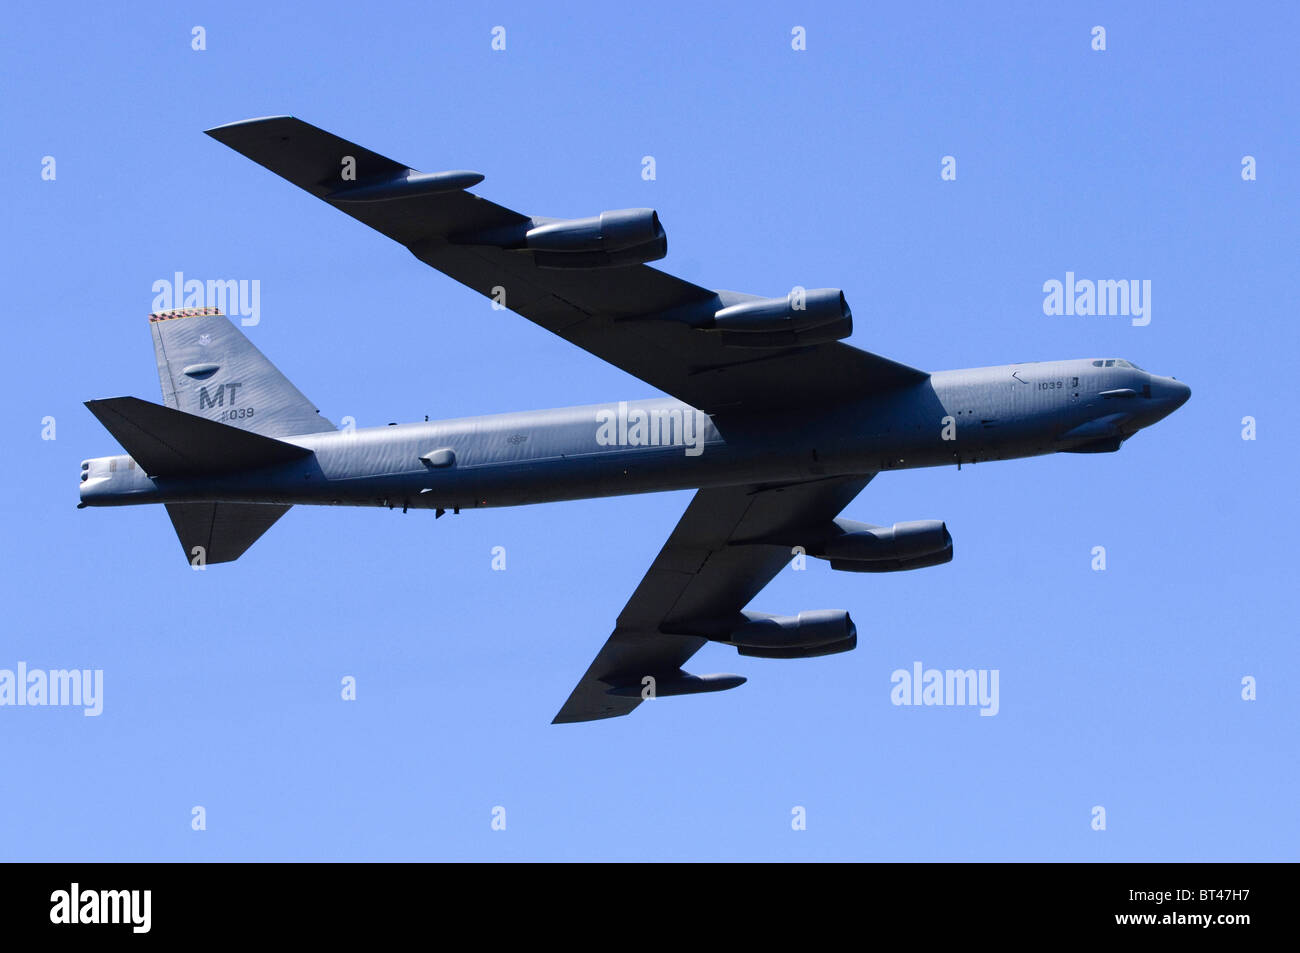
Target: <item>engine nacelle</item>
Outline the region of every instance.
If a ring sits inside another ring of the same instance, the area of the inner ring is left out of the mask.
[[[813,554],[821,558],[829,559],[833,570],[861,572],[889,572],[910,570],[951,562],[953,554],[952,538],[942,521],[932,520],[901,522],[889,527],[878,527],[847,520],[836,520],[835,524],[840,533],[827,539]]]
[[[751,347],[784,347],[822,343],[842,339],[852,334],[852,314],[842,292],[837,289],[816,289],[780,298],[761,299],[730,305],[714,313],[709,330],[722,332],[724,345]]]
[[[881,573],[921,569],[950,562],[954,556],[951,548],[934,554],[906,559],[884,560],[874,561],[830,560],[831,570],[867,573]]]
[[[667,251],[666,233],[653,209],[628,209],[604,212],[594,217],[542,223],[529,228],[523,236],[522,247],[535,252],[535,262],[539,267],[558,268],[593,268],[637,264],[664,258]]]
[[[933,554],[951,546],[952,540],[943,521],[931,520],[899,522],[890,527],[878,527],[846,520],[837,520],[835,525],[844,532],[827,540],[818,554],[831,559],[865,560],[904,559]]]
[[[856,634],[847,639],[825,645],[809,647],[787,647],[765,648],[749,646],[737,646],[737,651],[741,656],[776,659],[811,658],[841,653],[854,649],[858,643]]]
[[[737,646],[741,654],[775,658],[807,657],[851,649],[853,644],[827,651],[820,650],[852,640],[856,645],[856,627],[847,612],[842,610],[814,610],[802,612],[793,618],[748,612],[743,613],[746,621],[737,626],[721,641]]]

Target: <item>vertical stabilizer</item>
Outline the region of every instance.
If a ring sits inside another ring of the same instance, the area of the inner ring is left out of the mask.
[[[335,430],[335,425],[321,416],[313,404],[265,357],[231,321],[214,308],[197,308],[155,313],[149,316],[164,402],[169,407],[268,437],[277,437]]]

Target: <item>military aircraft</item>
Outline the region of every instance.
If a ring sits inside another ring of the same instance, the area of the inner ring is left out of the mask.
[[[646,265],[667,255],[666,234],[654,210],[630,209],[570,220],[527,216],[468,192],[484,178],[470,171],[422,173],[292,117],[271,117],[218,126],[208,135],[410,249],[416,258],[665,393],[666,398],[339,431],[230,322],[212,307],[168,311],[149,315],[164,404],[124,396],[86,404],[128,453],[82,463],[80,506],[163,503],[189,560],[213,564],[236,559],[294,504],[399,507],[445,511],[693,488],[696,495],[619,616],[614,630],[553,721],[567,723],[627,715],[645,699],[725,690],[745,682],[739,674],[688,675],[683,666],[708,640],[733,645],[742,656],[775,659],[820,657],[856,647],[857,630],[847,610],[817,610],[782,616],[745,610],[749,602],[797,553],[828,560],[833,570],[873,573],[918,569],[951,561],[953,540],[941,520],[906,521],[884,527],[837,517],[878,472],[1010,459],[1060,452],[1108,452],[1180,407],[1191,395],[1187,385],[1114,357],[1027,363],[930,373],[848,346],[853,317],[841,290],[801,290],[773,298],[703,288]]]

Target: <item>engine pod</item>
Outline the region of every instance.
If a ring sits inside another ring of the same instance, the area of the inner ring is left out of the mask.
[[[720,334],[723,346],[765,348],[803,346],[830,342],[848,337],[852,332],[852,313],[840,289],[819,289],[804,291],[800,289],[783,298],[755,299],[732,304],[715,312],[705,330]]]
[[[846,610],[813,610],[801,612],[796,617],[786,617],[747,612],[743,613],[747,621],[733,628],[724,641],[734,645],[762,649],[810,649],[845,641],[856,636],[856,628]]]

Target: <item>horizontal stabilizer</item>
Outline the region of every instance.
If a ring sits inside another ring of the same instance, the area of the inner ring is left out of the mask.
[[[311,455],[311,450],[133,397],[119,397],[89,401],[85,404],[142,469],[151,477],[166,477],[216,473],[258,468],[290,462]]]
[[[291,507],[287,505],[200,502],[167,504],[166,509],[189,562],[195,566],[233,561],[241,555]]]

